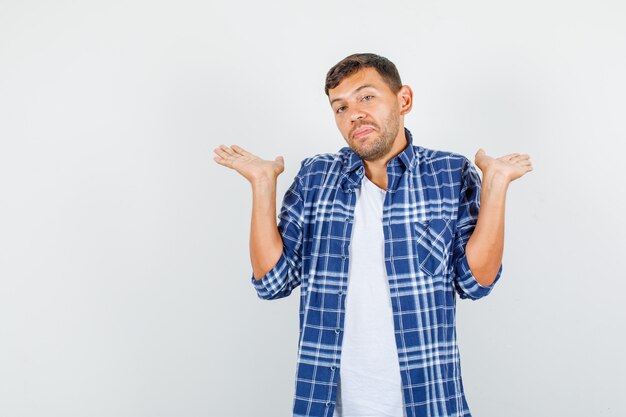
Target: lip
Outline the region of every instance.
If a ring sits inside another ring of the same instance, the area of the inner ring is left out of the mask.
[[[358,129],[353,133],[353,137],[354,139],[358,139],[365,136],[375,130],[371,127],[367,126],[368,127],[362,127]]]

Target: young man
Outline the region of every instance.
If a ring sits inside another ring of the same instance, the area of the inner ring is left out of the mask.
[[[415,146],[410,131],[404,127],[404,117],[412,108],[412,89],[402,84],[396,66],[385,58],[372,54],[354,54],[337,63],[327,74],[325,88],[341,134],[349,145],[335,154],[324,154],[305,159],[295,180],[286,193],[276,226],[276,179],[283,170],[283,158],[265,161],[237,146],[216,148],[215,161],[240,173],[251,182],[253,194],[250,252],[254,276],[251,281],[261,299],[275,299],[287,296],[300,285],[300,335],[293,416],[364,417],[470,416],[463,389],[455,329],[455,292],[462,298],[478,299],[488,294],[500,276],[503,249],[505,196],[509,183],[532,170],[528,155],[512,154],[495,159],[478,150],[474,161],[483,174],[482,185],[475,167],[462,155]]]

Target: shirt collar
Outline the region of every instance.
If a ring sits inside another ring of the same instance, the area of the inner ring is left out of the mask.
[[[411,169],[415,165],[417,160],[415,150],[413,144],[413,138],[411,133],[405,126],[404,130],[407,141],[407,145],[405,149],[399,154],[389,162],[390,164],[400,162],[403,164],[405,169]]]
[[[340,186],[344,191],[351,192],[356,188],[359,188],[365,171],[362,159],[348,147],[342,148],[343,160],[342,174],[339,182]],[[404,150],[389,161],[387,167],[388,172],[396,172],[401,175],[401,173],[406,171],[410,172],[417,163],[417,155],[414,148],[412,135],[408,129],[404,128],[407,145]],[[390,184],[391,189],[396,185]],[[399,176],[394,174],[393,179]]]

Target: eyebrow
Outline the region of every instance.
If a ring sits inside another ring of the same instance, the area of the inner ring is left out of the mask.
[[[372,88],[376,89],[377,88],[372,85],[368,84],[364,84],[366,85],[362,85],[353,91],[352,94],[354,94],[361,90],[370,87],[368,88]],[[340,97],[333,99],[330,103],[332,107],[332,104],[336,101],[345,99],[343,97]]]

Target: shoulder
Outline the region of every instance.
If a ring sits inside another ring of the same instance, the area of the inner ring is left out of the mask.
[[[315,171],[327,169],[330,166],[334,165],[343,160],[341,153],[321,153],[323,154],[318,154],[311,157],[308,157],[302,160],[302,168],[308,171]]]
[[[309,191],[316,190],[336,186],[345,170],[345,166],[349,166],[351,160],[349,148],[343,148],[335,153],[322,153],[306,158],[302,160],[300,169],[297,175],[297,177],[304,194],[310,197],[316,193],[310,194]]]
[[[459,186],[470,178],[474,182],[478,182],[478,173],[470,160],[463,155],[455,152],[426,148],[419,146],[415,146],[415,153],[417,161],[414,169],[416,174],[420,176],[425,183],[435,186],[445,184],[453,186]]]
[[[460,169],[464,170],[471,163],[467,157],[458,153],[448,151],[426,148],[421,146],[413,145],[416,156],[419,164],[447,167],[454,169]]]
[[[299,176],[303,177],[310,176],[323,176],[334,173],[339,173],[348,161],[349,157],[349,148],[342,148],[341,150],[335,153],[322,153],[306,158],[302,161]]]

